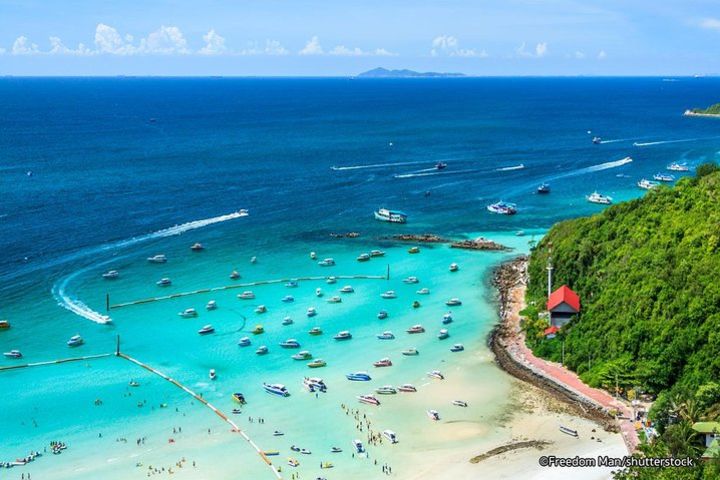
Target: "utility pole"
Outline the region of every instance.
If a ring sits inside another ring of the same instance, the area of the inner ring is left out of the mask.
[[[547,296],[549,300],[552,291],[552,274],[553,270],[552,257],[552,245],[550,244],[548,248],[548,259],[546,268],[547,270]]]
[[[565,341],[563,338],[562,347],[562,356],[561,365],[564,366],[565,347]]]

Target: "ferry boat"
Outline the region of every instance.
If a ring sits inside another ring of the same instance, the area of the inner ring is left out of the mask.
[[[316,296],[318,297],[322,297],[324,294],[321,288],[316,288],[315,293]]]
[[[348,340],[352,338],[352,334],[348,331],[341,331],[333,337],[336,340]]]
[[[388,312],[384,310],[378,311],[377,318],[380,319],[380,320],[388,318]]]
[[[360,440],[356,439],[352,441],[352,443],[356,453],[364,453],[365,449],[362,442]]]
[[[385,254],[385,252],[380,250],[371,250],[370,255],[372,257],[383,257]]]
[[[20,350],[14,349],[8,352],[4,352],[3,355],[8,358],[22,358],[22,354]]]
[[[319,327],[312,327],[308,332],[309,335],[318,336],[316,335],[321,335],[323,332],[321,328]]]
[[[102,274],[102,278],[109,280],[115,279],[119,277],[119,272],[116,270],[110,270]]]
[[[390,430],[384,430],[382,433],[383,436],[387,438],[390,442],[391,444],[395,444],[398,443],[397,435],[394,431]]]
[[[655,181],[651,181],[644,178],[637,183],[638,187],[643,189],[650,190],[659,186],[660,184],[659,182]]]
[[[285,317],[282,322],[281,322],[283,326],[287,326],[292,324],[294,323],[292,319],[289,317]]]
[[[209,379],[211,380],[215,380],[217,376],[215,369],[210,369],[209,372]]]
[[[245,291],[240,294],[237,295],[238,298],[242,300],[256,299],[255,298],[255,294],[251,291]]]
[[[158,254],[147,258],[147,261],[151,263],[165,263],[168,261],[167,260],[166,256],[162,254]]]
[[[195,252],[201,251],[205,248],[204,247],[201,243],[197,242],[198,243],[194,243],[190,248],[191,250]]]
[[[541,185],[537,187],[537,193],[540,194],[547,194],[551,192],[551,190],[550,185],[546,183],[542,183]]]
[[[679,172],[687,172],[689,171],[689,167],[684,163],[681,164],[676,162],[673,162],[666,167],[667,170]]]
[[[596,191],[590,195],[586,197],[587,201],[591,203],[602,204],[608,205],[612,203],[612,197],[607,196],[599,193]]]
[[[425,331],[424,327],[423,326],[418,324],[411,327],[405,331],[409,334],[413,334],[424,333]]]
[[[365,262],[371,259],[370,255],[367,253],[362,253],[355,259],[359,262]]]
[[[459,269],[459,267],[457,263],[451,263],[449,267],[449,271],[452,272],[457,272]]]
[[[334,284],[338,281],[337,280],[335,276],[330,276],[326,278],[326,283],[329,284]]]
[[[324,267],[334,266],[335,264],[335,262],[333,258],[326,258],[317,263],[319,264],[317,265]]]
[[[433,371],[427,373],[427,375],[428,377],[437,379],[442,380],[445,378],[441,372],[437,370],[433,370]]]
[[[301,361],[310,359],[312,356],[310,352],[306,350],[299,352],[291,356],[292,359]]]
[[[9,321],[5,320],[0,320],[0,329],[9,329],[10,327],[11,326]]]
[[[448,324],[453,322],[453,318],[451,312],[449,312],[443,315],[442,323],[444,324]]]
[[[401,211],[397,210],[392,210],[384,208],[380,208],[380,209],[374,212],[375,219],[382,221],[393,223],[399,223],[403,224],[407,222],[407,214]]]
[[[264,355],[268,353],[268,347],[264,345],[262,345],[257,349],[255,353],[258,355]]]
[[[386,357],[382,359],[373,363],[374,367],[389,367],[393,365],[391,360]]]
[[[193,308],[188,308],[183,311],[178,313],[178,315],[184,318],[190,318],[197,317],[198,315],[197,311]]]
[[[346,378],[351,381],[370,381],[371,379],[370,375],[366,372],[359,371],[361,372],[356,372],[348,374],[346,374]]]
[[[291,349],[300,348],[300,343],[295,339],[291,338],[284,341],[279,343],[279,344],[282,348]]]
[[[309,307],[306,312],[307,317],[313,317],[317,315],[317,311],[316,311],[315,307]]]
[[[354,289],[352,286],[348,285],[345,286],[340,289],[341,294],[342,293],[354,293]]]
[[[367,394],[369,395],[361,395],[357,397],[360,402],[363,403],[371,405],[379,406],[380,405],[380,401],[373,395]]]
[[[290,395],[285,386],[281,384],[271,384],[263,383],[263,387],[266,392],[275,395],[285,397],[291,396]]]
[[[419,355],[419,351],[415,348],[413,346],[402,351],[401,354],[407,356],[414,356]]]
[[[244,395],[241,393],[233,393],[232,396],[233,401],[242,405],[242,404],[246,404],[246,401]]]
[[[215,331],[213,326],[209,324],[207,325],[206,325],[199,330],[198,329],[198,334],[203,335],[209,334],[214,332]]]
[[[286,282],[284,286],[287,288],[297,288],[298,286],[298,282],[295,280],[291,280],[287,282]]]
[[[168,286],[172,285],[170,284],[172,283],[170,278],[165,277],[156,282],[156,285],[163,287]]]
[[[429,288],[425,287],[416,291],[416,294],[421,295],[426,295],[430,294],[430,292]]]
[[[378,339],[383,340],[390,340],[395,339],[395,338],[394,334],[390,331],[386,331],[381,334],[378,334],[377,337]]]
[[[512,215],[517,213],[517,209],[515,204],[508,203],[501,201],[487,206],[487,210],[492,213],[506,215]]]
[[[391,290],[390,290],[380,294],[381,298],[386,299],[393,299],[397,298],[397,296],[395,292]]]
[[[412,393],[417,392],[417,389],[411,384],[404,384],[399,387],[398,386],[398,391],[401,392]]]
[[[427,413],[428,417],[432,420],[434,421],[438,421],[440,420],[440,416],[438,411],[434,410],[428,410]]]
[[[206,305],[206,310],[210,311],[213,310],[217,309],[217,305],[215,300],[210,300]]]
[[[449,337],[449,333],[447,329],[442,329],[440,331],[439,330],[438,339],[443,340],[441,339],[446,339]]]
[[[280,300],[285,303],[291,303],[295,301],[294,296],[290,295],[286,295]]]
[[[254,309],[255,313],[259,314],[263,314],[267,312],[267,309],[265,305],[260,305]]]
[[[596,136],[592,138],[592,143],[595,144],[600,144],[602,142],[602,138],[598,136]]]
[[[263,325],[259,324],[255,326],[251,332],[252,334],[256,334],[255,335],[264,333],[264,329]]]
[[[441,161],[436,163],[435,168],[437,170],[442,170],[446,168],[447,167],[447,163]]]
[[[251,345],[251,341],[249,337],[243,337],[239,340],[238,345],[241,347],[246,347]]]
[[[415,284],[419,283],[419,279],[417,277],[413,276],[409,276],[403,280],[403,283],[410,284]]]
[[[451,352],[457,352],[464,351],[464,345],[460,343],[456,343],[458,344],[454,344],[450,349]]]
[[[240,279],[241,277],[241,275],[235,270],[233,270],[229,276],[230,279],[235,280]]]
[[[306,365],[310,368],[319,368],[324,367],[328,364],[322,359],[315,359]]]
[[[327,387],[322,378],[314,377],[305,377],[303,381],[303,385],[311,392],[318,391],[323,392],[327,392]]]
[[[70,347],[74,347],[82,345],[84,342],[83,338],[79,335],[74,335],[67,341],[67,345]]]
[[[377,394],[390,395],[398,394],[397,393],[397,389],[394,387],[390,385],[386,385],[380,387],[375,390]]]
[[[460,299],[456,298],[452,298],[447,301],[446,300],[446,305],[449,306],[458,306],[462,305],[462,303]]]
[[[408,248],[408,253],[412,254],[416,254],[420,252],[420,248],[416,246],[415,246]]]
[[[671,182],[675,181],[675,177],[672,175],[660,173],[656,173],[653,177],[654,181],[665,182]]]

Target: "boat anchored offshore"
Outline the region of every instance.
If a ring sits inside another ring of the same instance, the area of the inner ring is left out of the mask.
[[[232,399],[236,402],[242,405],[243,404],[247,403],[246,402],[244,395],[241,393],[233,393],[232,395]]]
[[[413,334],[424,333],[425,331],[424,327],[423,326],[418,324],[411,327],[405,331],[409,334]]]
[[[198,329],[198,334],[203,335],[209,334],[214,332],[215,331],[213,326],[209,324],[207,325],[206,325],[199,330]]]
[[[449,333],[447,329],[441,329],[438,334],[438,339],[443,340],[443,339],[447,339],[449,337]]]
[[[340,289],[341,294],[342,293],[354,293],[354,289],[352,286],[348,285],[345,286]]]
[[[375,390],[377,394],[390,395],[398,394],[397,393],[397,389],[394,387],[390,385],[386,385],[380,387]]]
[[[449,269],[450,272],[456,272],[460,269],[459,268],[458,264],[453,262],[453,263],[450,264]]]
[[[434,421],[438,421],[440,420],[440,416],[438,411],[434,410],[428,410],[427,413],[428,417],[432,420]]]
[[[188,308],[183,311],[178,313],[178,315],[184,318],[193,318],[198,316],[198,315],[197,311],[193,308]]]
[[[192,251],[196,252],[204,250],[204,247],[201,243],[197,242],[198,243],[194,243],[190,248]]]
[[[285,286],[287,288],[297,288],[299,285],[297,281],[295,280],[291,280],[287,282],[286,281]]]
[[[638,187],[643,189],[650,190],[656,188],[660,185],[660,183],[656,181],[646,180],[648,179],[642,178],[637,184]]]
[[[456,298],[452,298],[447,301],[446,300],[446,305],[449,306],[458,306],[462,305],[462,301],[460,299]]]
[[[264,345],[262,345],[257,349],[255,353],[258,355],[264,355],[268,353],[268,347]]]
[[[115,279],[119,277],[119,272],[116,270],[110,270],[102,274],[102,278],[110,280]]]
[[[213,310],[217,309],[217,305],[215,300],[210,300],[206,305],[206,310],[210,311]]]
[[[283,342],[278,343],[282,348],[291,349],[299,348],[300,347],[300,343],[295,339],[290,338]]]
[[[342,298],[339,296],[333,296],[327,300],[327,303],[331,303],[333,304],[338,303],[342,303]]]
[[[456,343],[458,344],[454,344],[450,349],[451,352],[459,352],[464,351],[464,345],[460,343]]]
[[[590,195],[586,197],[587,201],[591,203],[602,204],[608,205],[612,203],[612,197],[600,194],[596,191]]]
[[[380,294],[381,298],[386,299],[393,299],[397,298],[397,294],[394,291],[390,290]]]
[[[241,277],[241,275],[235,270],[233,270],[229,276],[230,279],[235,280],[240,279]]]
[[[319,368],[324,367],[328,364],[322,359],[315,359],[306,365],[310,368]]]
[[[429,288],[425,287],[416,291],[416,294],[421,295],[426,295],[430,294],[430,292]]]
[[[315,293],[316,296],[318,297],[322,297],[324,294],[321,288],[316,288]]]
[[[380,250],[371,250],[370,255],[372,257],[381,257],[385,255],[385,252]]]
[[[308,332],[309,335],[314,335],[312,336],[320,335],[323,333],[322,329],[319,327],[312,327]]]
[[[281,322],[283,326],[287,326],[292,324],[294,323],[291,317],[287,316],[289,317],[285,317],[282,322]]]
[[[243,337],[239,340],[238,345],[242,347],[246,347],[251,345],[251,341],[249,337]]]
[[[359,262],[364,262],[370,260],[371,256],[367,253],[362,253],[355,259]]]
[[[158,254],[147,258],[147,261],[151,263],[165,263],[168,261],[167,260],[166,256],[162,254]]]
[[[453,322],[453,318],[451,313],[449,312],[443,315],[442,323],[444,324],[448,324]]]
[[[263,325],[259,324],[255,326],[251,332],[251,333],[256,335],[264,333],[264,329]]]
[[[297,360],[307,360],[311,358],[312,358],[312,356],[310,352],[306,350],[299,352],[291,356],[292,359]]]
[[[172,283],[170,278],[165,277],[160,280],[156,282],[156,285],[163,287],[168,286],[172,285],[170,284]]]
[[[245,291],[240,294],[237,295],[238,298],[242,300],[256,299],[255,298],[255,294],[251,291]]]
[[[382,221],[393,223],[401,223],[403,224],[407,222],[407,214],[401,211],[397,210],[392,210],[384,208],[380,208],[380,209],[374,212],[375,219]]]
[[[390,442],[391,444],[395,444],[398,443],[397,435],[394,431],[390,430],[384,430],[382,433],[383,436],[387,438]]]
[[[689,171],[689,167],[684,163],[681,164],[676,162],[673,162],[666,167],[667,170],[679,172],[687,172]]]
[[[336,264],[335,263],[334,259],[330,258],[325,258],[327,259],[324,259],[319,262],[318,263],[319,266],[326,267],[334,266]]]
[[[259,314],[263,314],[267,312],[267,307],[264,305],[260,305],[254,309],[255,313]]]
[[[313,307],[309,307],[306,312],[307,317],[313,317],[317,315],[317,312],[315,308]]]
[[[356,439],[352,441],[352,443],[356,453],[364,453],[365,449],[362,442],[360,440]]]
[[[279,396],[286,397],[290,396],[290,394],[284,385],[280,384],[271,384],[263,383],[263,387],[266,392],[275,395]]]
[[[294,296],[290,295],[286,295],[280,300],[284,303],[291,303],[295,301],[295,300]]]
[[[420,252],[420,248],[416,246],[413,246],[408,249],[408,253],[412,254],[416,254]]]
[[[419,351],[415,348],[413,346],[402,351],[401,354],[407,356],[414,356],[419,355]]]
[[[415,284],[419,283],[419,279],[417,277],[413,276],[409,276],[403,280],[403,283],[410,284]]]
[[[351,381],[370,381],[371,379],[370,375],[366,372],[359,371],[361,372],[355,372],[347,374],[346,373],[346,378]]]
[[[361,395],[357,397],[360,402],[363,403],[371,405],[379,406],[380,405],[380,401],[373,395],[367,394],[369,395]]]
[[[319,391],[320,392],[327,392],[327,386],[324,382],[322,378],[314,377],[305,377],[303,381],[303,385],[311,392]]]
[[[378,311],[377,318],[381,320],[384,319],[386,319],[388,316],[388,312],[384,310]]]
[[[217,378],[217,374],[215,369],[210,369],[209,372],[209,378],[210,380],[214,380]]]
[[[83,338],[79,335],[74,335],[67,341],[67,345],[70,347],[74,347],[82,345],[84,342]]]
[[[381,340],[390,340],[395,339],[395,338],[394,334],[390,331],[386,331],[382,333],[377,335],[377,338]]]
[[[454,400],[452,403],[453,405],[462,407],[466,407],[468,406],[467,402],[460,400]]]
[[[4,352],[3,355],[7,358],[16,358],[14,359],[22,358],[22,354],[20,350],[14,349],[8,352]]]
[[[404,384],[397,388],[399,392],[413,393],[417,391],[416,387],[411,384]]]
[[[352,338],[352,334],[348,331],[341,331],[333,337],[336,340],[348,340]]]
[[[547,194],[551,192],[551,190],[550,185],[546,183],[542,183],[541,185],[537,187],[537,193],[540,194]]]
[[[487,206],[487,210],[492,213],[506,215],[512,215],[517,213],[517,209],[515,204],[500,201],[498,202]]]
[[[427,373],[427,375],[428,377],[437,379],[442,380],[445,378],[443,374],[439,371],[438,370],[434,370],[432,371]]]
[[[374,367],[389,367],[393,365],[391,360],[386,357],[373,363]]]

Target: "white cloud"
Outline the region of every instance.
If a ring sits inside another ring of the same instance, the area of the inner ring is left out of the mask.
[[[474,49],[460,48],[460,42],[456,37],[449,35],[442,35],[435,37],[432,41],[432,47],[430,52],[431,56],[438,56],[445,55],[457,57],[470,57],[485,58],[489,56],[485,50],[478,51]]]
[[[391,52],[383,48],[379,48],[374,51],[374,55],[377,56],[396,56],[399,54]]]
[[[715,18],[706,18],[702,20],[701,20],[699,24],[701,28],[716,30],[720,30],[720,20]]]
[[[301,55],[321,55],[325,52],[319,42],[319,38],[317,36],[313,36],[306,44],[304,48],[298,52]]]
[[[577,59],[584,59],[586,56],[584,52],[580,51],[577,51],[574,53],[574,57]]]
[[[604,50],[600,50],[597,55],[597,58],[601,60],[606,58],[607,56],[606,52]]]
[[[266,40],[264,48],[256,42],[252,42],[244,49],[238,52],[241,55],[277,55],[275,56],[287,55],[290,53],[278,40]]]
[[[199,54],[208,55],[216,55],[221,54],[227,51],[227,47],[225,45],[225,38],[216,33],[214,29],[211,29],[207,34],[203,35],[203,39],[206,45],[198,51]]]
[[[36,54],[40,53],[38,46],[35,44],[30,42],[28,38],[24,36],[19,36],[14,42],[11,51],[13,55],[29,55]]]
[[[450,56],[463,57],[487,58],[489,55],[485,50],[477,51],[474,49],[458,49],[450,53]]]
[[[543,42],[536,44],[534,51],[534,53],[527,50],[525,41],[515,50],[517,56],[524,57],[532,57],[539,58],[543,57],[548,54],[548,50],[547,43]]]
[[[543,42],[544,43],[538,43],[535,48],[536,56],[538,57],[542,57],[546,55],[548,50],[547,47],[547,43]]]
[[[0,48],[0,55],[2,55],[6,53],[6,49],[1,47]]]
[[[151,33],[144,39],[140,41],[139,51],[142,53],[157,54],[185,54],[190,53],[187,47],[187,42],[179,28],[174,26],[166,26],[162,25],[157,31]]]
[[[123,39],[116,29],[100,22],[96,27],[94,42],[97,52],[100,53],[122,55],[134,54],[138,50],[131,44],[132,40],[132,36],[128,35]]]
[[[77,49],[72,49],[64,45],[59,37],[52,36],[48,38],[51,46],[50,50],[45,53],[52,55],[90,55],[94,53],[93,51],[88,48],[82,43],[78,45]]]
[[[328,52],[329,55],[346,56],[365,56],[369,54],[356,47],[353,49],[348,48],[343,45],[338,45]]]

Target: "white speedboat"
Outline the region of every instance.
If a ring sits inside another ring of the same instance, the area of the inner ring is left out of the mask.
[[[158,254],[147,258],[147,261],[151,263],[165,263],[168,261],[167,260],[166,256],[162,254]]]
[[[264,355],[268,353],[268,347],[264,345],[262,345],[257,349],[255,353],[258,355]]]
[[[689,172],[689,167],[684,163],[680,164],[682,163],[673,162],[667,166],[667,170],[679,172]]]
[[[334,276],[330,276],[326,278],[326,283],[329,284],[333,284],[337,283],[337,278]]]
[[[384,430],[382,433],[383,436],[387,438],[390,442],[392,444],[398,443],[398,440],[397,435],[394,431],[390,430]]]
[[[385,255],[385,252],[380,250],[371,250],[370,255],[372,257],[381,257]]]
[[[322,378],[314,377],[305,377],[303,381],[303,385],[311,392],[319,391],[322,392],[327,392],[327,386],[324,382]]]
[[[446,168],[447,167],[447,163],[440,161],[436,163],[435,168],[437,170],[442,170]]]
[[[432,420],[434,421],[438,421],[440,420],[440,416],[438,411],[434,410],[428,410],[427,413],[428,417]]]
[[[379,406],[380,405],[380,401],[373,395],[361,395],[357,397],[360,402],[363,403],[371,405]]]
[[[675,177],[672,175],[660,173],[656,173],[653,177],[654,181],[665,182],[671,182],[675,181]]]
[[[391,360],[386,357],[373,363],[374,367],[379,367],[377,368],[384,367],[389,367],[393,365]]]
[[[170,286],[172,283],[170,278],[165,277],[156,282],[156,285],[163,287],[168,286]]]
[[[376,389],[376,393],[379,394],[388,395],[392,395],[397,394],[397,389],[394,387],[390,385],[386,385],[380,387]]]
[[[291,325],[294,323],[290,316],[283,318],[282,325],[285,326]]]
[[[449,306],[458,306],[462,305],[462,301],[460,299],[456,298],[452,298],[447,301],[446,300],[446,305]]]
[[[384,310],[382,310],[377,314],[377,318],[383,320],[381,319],[386,319],[388,316],[388,312]]]
[[[378,334],[377,337],[378,339],[383,340],[390,340],[395,339],[395,338],[394,334],[390,331],[386,331],[381,334]]]
[[[397,298],[397,296],[395,292],[391,290],[390,290],[380,294],[381,298],[386,299],[393,299]]]
[[[608,205],[612,203],[612,197],[607,196],[599,193],[596,191],[586,197],[587,201],[591,203],[602,204]]]
[[[294,302],[295,298],[291,295],[286,295],[280,300],[284,303],[290,303]]]
[[[398,386],[398,391],[401,392],[410,393],[417,392],[417,389],[411,384],[404,384],[399,387]]]
[[[438,338],[439,339],[446,339],[449,337],[449,333],[447,329],[442,329],[439,331]]]
[[[319,264],[318,265],[322,267],[327,267],[334,266],[335,264],[335,262],[333,258],[326,258],[317,263]]]
[[[316,288],[315,293],[316,296],[318,297],[322,297],[324,294],[321,288]]]
[[[456,272],[460,269],[459,268],[458,264],[453,262],[453,263],[450,264],[449,269],[450,272]]]
[[[206,310],[208,310],[208,311],[217,309],[217,305],[215,300],[210,300],[206,305]]]
[[[299,348],[300,347],[300,343],[295,339],[291,338],[279,343],[279,344],[282,348],[291,349]]]
[[[316,311],[315,307],[309,307],[306,312],[307,317],[313,317],[317,315],[317,311]]]
[[[355,259],[359,262],[365,262],[371,259],[371,258],[370,254],[366,253],[362,253]]]
[[[597,145],[602,143],[602,138],[598,136],[594,136],[592,139],[592,143]]]
[[[452,323],[453,319],[452,314],[449,312],[443,315],[442,323],[444,324],[447,324]]]
[[[110,280],[115,279],[119,277],[119,272],[116,270],[110,270],[102,274],[102,278]]]
[[[342,302],[342,298],[338,296],[333,296],[326,301],[329,303],[340,303]]]
[[[199,330],[198,329],[198,334],[203,335],[209,334],[214,332],[215,331],[213,326],[209,324],[207,325],[206,325]]]
[[[345,286],[340,289],[341,294],[342,293],[352,293],[354,292],[354,288],[352,286],[348,285]]]
[[[407,214],[401,211],[397,210],[392,210],[384,208],[380,208],[380,209],[374,212],[375,219],[382,221],[393,223],[407,223]]]
[[[198,316],[198,315],[197,311],[193,308],[188,308],[183,311],[178,313],[178,315],[184,318],[193,318]]]
[[[209,378],[210,380],[214,380],[218,377],[217,376],[215,369],[210,369],[209,372]]]
[[[370,381],[371,379],[370,375],[366,372],[359,371],[361,372],[356,372],[348,374],[346,374],[346,378],[351,381]]]
[[[416,294],[421,295],[426,295],[430,294],[430,290],[426,287],[423,288],[416,291]]]
[[[242,347],[246,347],[251,345],[251,341],[249,337],[243,337],[239,340],[238,345]]]
[[[197,242],[198,243],[194,243],[190,248],[191,250],[196,252],[201,251],[205,248],[204,247],[201,243]]]
[[[451,352],[457,352],[464,351],[464,345],[460,343],[455,343],[450,349]]]
[[[419,283],[419,279],[417,277],[413,276],[409,276],[403,280],[404,283],[409,284],[415,284]]]
[[[315,359],[307,364],[308,369],[309,368],[319,368],[324,367],[328,364],[322,359],[317,358],[319,359]]]
[[[74,347],[82,345],[84,342],[83,338],[79,335],[74,335],[67,341],[67,345],[70,347]]]
[[[492,213],[506,215],[513,215],[517,213],[517,208],[515,204],[514,204],[501,201],[496,203],[488,205],[487,210]]]
[[[238,271],[234,270],[233,270],[230,275],[229,278],[233,280],[236,280],[241,278],[241,276]]]
[[[364,453],[365,449],[362,442],[360,440],[356,439],[352,441],[352,443],[356,453]]]
[[[434,370],[432,371],[427,373],[427,375],[428,377],[437,379],[442,380],[445,378],[443,374],[438,370]]]
[[[263,387],[266,392],[275,395],[279,396],[286,397],[290,396],[290,394],[285,386],[281,384],[271,384],[263,383]]]
[[[264,305],[260,305],[254,309],[255,313],[259,314],[263,314],[267,312],[267,307]]]
[[[291,356],[293,360],[303,361],[304,360],[308,360],[312,358],[312,354],[308,351],[307,350],[303,350]]]
[[[661,185],[660,184],[660,183],[656,181],[646,180],[648,179],[642,178],[637,184],[638,187],[643,189],[650,190],[656,188]]]
[[[402,355],[409,356],[414,356],[419,355],[419,351],[415,348],[413,346],[402,351],[401,352]]]
[[[352,338],[352,334],[348,331],[341,331],[333,337],[336,340],[348,340]]]
[[[285,282],[285,287],[288,288],[297,288],[299,284],[298,283],[296,280],[291,280],[286,283]]]
[[[310,253],[310,257],[312,260],[316,260],[317,256],[316,252],[312,251]]]
[[[251,291],[245,291],[240,294],[237,295],[238,298],[242,300],[256,299],[255,298],[255,294]]]
[[[425,331],[424,327],[423,326],[418,324],[411,327],[405,331],[409,334],[415,334],[424,333]]]
[[[311,328],[308,332],[309,335],[318,336],[316,335],[321,335],[323,332],[321,328],[316,326],[316,327]]]
[[[3,355],[7,358],[16,358],[14,359],[22,358],[22,354],[20,350],[14,349],[8,352],[4,352]]]
[[[250,260],[251,265],[252,264],[255,264],[257,262],[257,258],[256,256],[252,256]]]

